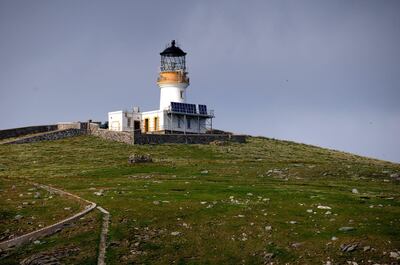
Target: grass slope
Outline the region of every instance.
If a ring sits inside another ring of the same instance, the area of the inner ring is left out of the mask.
[[[110,211],[112,218],[107,259],[107,264],[262,264],[272,262],[276,264],[320,264],[329,260],[335,264],[353,260],[360,264],[397,262],[388,253],[400,250],[400,190],[398,181],[389,176],[400,171],[400,165],[306,145],[263,138],[249,138],[247,144],[231,144],[223,146],[205,145],[161,145],[131,146],[106,141],[93,137],[84,136],[56,141],[17,145],[0,146],[0,185],[10,180],[19,185],[22,176],[41,183],[53,185],[95,202]],[[81,240],[55,237],[51,244],[43,243],[40,251],[49,251],[61,245],[97,250],[98,240]],[[126,158],[134,152],[150,153],[156,163],[129,165]],[[2,261],[19,260],[27,257],[33,253],[23,249],[12,253]],[[340,249],[340,244],[359,243],[360,247],[355,252],[343,253]],[[73,230],[76,235],[87,233],[87,226],[74,225]],[[81,263],[94,264],[93,251]],[[355,227],[352,231],[342,232],[338,229],[345,226]],[[7,205],[1,204],[0,212],[5,212],[9,210]],[[18,229],[18,225],[8,222],[10,230]],[[363,252],[363,246],[371,246],[370,250]],[[327,206],[332,209],[319,209],[318,206]],[[100,190],[103,196],[95,195]],[[351,191],[355,188],[358,194]],[[96,237],[96,231],[91,237]]]

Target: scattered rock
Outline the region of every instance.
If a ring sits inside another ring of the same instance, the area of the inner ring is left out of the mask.
[[[342,227],[338,229],[340,230],[338,231],[345,232],[352,231],[356,229],[353,227]]]
[[[364,246],[363,249],[364,252],[368,251],[372,248],[369,246]]]
[[[149,154],[131,154],[128,159],[128,163],[132,164],[139,163],[149,163],[154,162]]]
[[[210,172],[208,170],[204,170],[199,173],[203,174],[208,174]]]
[[[161,203],[158,201],[153,201],[154,206],[155,205],[159,205]]]
[[[265,226],[265,230],[267,231],[271,231],[272,230],[272,226]]]
[[[14,219],[16,220],[20,220],[23,216],[19,214],[15,216]]]
[[[304,244],[303,242],[297,242],[290,245],[294,248],[297,248]]]
[[[289,221],[290,224],[297,224],[297,221]]]
[[[355,188],[353,188],[352,191],[353,194],[358,194],[359,193],[357,189]]]
[[[41,195],[40,192],[35,192],[34,198],[36,199],[41,197],[39,196]]]
[[[275,254],[273,253],[264,253],[264,257],[263,255],[265,263],[263,264],[266,264],[272,260],[275,256]]]
[[[39,240],[35,240],[33,243],[36,245],[40,244],[41,242]]]
[[[227,145],[227,142],[226,141],[214,140],[215,141],[211,141],[209,144],[209,145],[222,146]]]
[[[390,256],[391,258],[400,259],[400,255],[399,252],[390,252]]]
[[[101,190],[97,192],[92,193],[95,195],[98,196],[103,196],[103,190]]]
[[[334,236],[330,239],[333,241],[335,241],[339,239],[335,236]]]
[[[176,236],[180,235],[180,232],[176,231],[172,232],[171,233],[172,236]]]
[[[73,256],[79,254],[80,249],[76,247],[71,247],[73,248],[62,248],[54,250],[50,252],[43,252],[36,254],[33,255],[27,258],[26,258],[19,263],[22,265],[43,265],[45,264],[50,265],[55,265],[62,264],[59,260],[68,256]]]
[[[324,206],[320,205],[316,207],[319,209],[324,209],[329,210],[332,208],[328,206]]]
[[[349,244],[342,244],[340,247],[341,251],[344,252],[352,252],[356,250],[359,244],[360,243],[351,243]]]

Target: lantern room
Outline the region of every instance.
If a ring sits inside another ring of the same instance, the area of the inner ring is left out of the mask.
[[[164,51],[160,53],[161,57],[161,65],[160,69],[162,72],[177,71],[186,71],[186,66],[185,59],[186,53],[176,46],[175,40],[172,40],[171,45],[164,50]]]

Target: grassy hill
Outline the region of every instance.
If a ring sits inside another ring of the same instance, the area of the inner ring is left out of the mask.
[[[107,260],[107,264],[270,264],[325,264],[328,260],[337,265],[356,260],[357,264],[398,263],[392,252],[400,251],[400,182],[396,176],[400,171],[400,165],[306,145],[291,142],[251,137],[246,144],[208,145],[158,145],[132,146],[105,141],[94,137],[84,136],[57,141],[18,145],[0,145],[0,227],[9,231],[0,231],[0,238],[36,225],[38,221],[49,224],[64,214],[48,201],[44,204],[22,204],[36,200],[25,179],[60,188],[97,203],[112,213]],[[69,255],[58,255],[59,260],[66,264],[96,264],[100,224],[100,216],[94,212],[72,226],[55,235],[14,251],[0,258],[0,264],[17,264],[24,259],[38,253],[53,255],[64,252]],[[151,154],[155,163],[128,165],[127,158],[132,153]],[[357,248],[350,252],[341,251],[341,245],[357,244]],[[58,199],[55,204],[63,208],[77,209]],[[351,227],[350,231],[341,231],[343,227]],[[14,219],[19,213],[24,218]],[[22,195],[17,197],[15,189]],[[48,213],[54,210],[54,215]]]

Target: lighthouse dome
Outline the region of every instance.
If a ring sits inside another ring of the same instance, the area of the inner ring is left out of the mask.
[[[170,57],[178,57],[185,56],[186,54],[183,50],[176,46],[175,45],[175,40],[172,40],[171,45],[164,50],[164,51],[160,53],[161,56]]]

